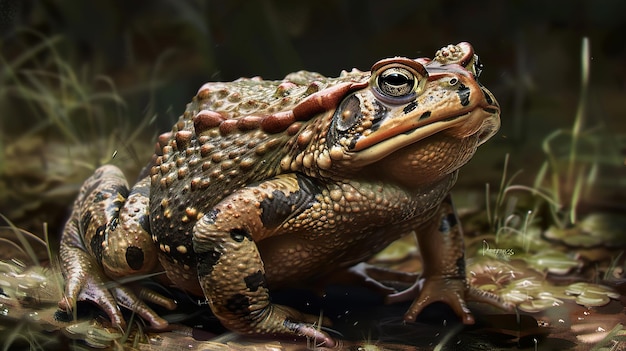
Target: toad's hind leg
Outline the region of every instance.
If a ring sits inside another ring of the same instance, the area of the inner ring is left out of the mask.
[[[255,241],[277,234],[276,229],[280,223],[301,210],[312,205],[313,197],[298,182],[295,175],[287,175],[278,177],[264,182],[255,187],[244,188],[228,196],[196,223],[193,236],[194,250],[197,258],[199,281],[212,310],[224,326],[238,333],[262,335],[304,336],[330,347],[335,346],[335,341],[312,325],[317,321],[317,317],[301,313],[292,308],[271,303],[263,262]]]
[[[158,329],[164,329],[168,323],[151,310],[131,289],[110,280],[134,274],[139,275],[151,272],[156,265],[156,254],[146,226],[147,221],[147,194],[149,184],[147,180],[142,180],[129,192],[125,178],[120,170],[113,166],[103,166],[96,170],[93,176],[88,179],[81,188],[70,218],[63,231],[60,248],[60,255],[63,272],[67,280],[64,299],[59,302],[59,307],[67,311],[71,310],[77,300],[89,300],[94,302],[107,313],[114,325],[123,326],[125,323],[118,306],[123,306],[136,312]],[[141,292],[147,299],[168,308],[173,308],[174,302],[155,294]]]

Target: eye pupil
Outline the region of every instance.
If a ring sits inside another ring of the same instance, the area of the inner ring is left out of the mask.
[[[383,77],[382,77],[385,82],[386,83],[393,86],[400,86],[408,83],[409,82],[409,78],[401,74],[397,73],[392,73]]]
[[[382,93],[392,97],[401,97],[413,93],[415,86],[415,77],[408,70],[398,67],[393,67],[380,74],[378,78],[378,87]]]

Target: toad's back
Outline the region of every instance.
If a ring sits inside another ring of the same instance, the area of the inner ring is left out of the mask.
[[[211,209],[228,194],[246,185],[276,176],[290,170],[281,168],[281,161],[295,156],[303,151],[307,144],[297,140],[298,133],[308,125],[321,125],[307,128],[307,133],[319,132],[322,126],[319,117],[336,104],[340,98],[369,78],[369,72],[354,71],[344,73],[338,78],[327,78],[317,73],[302,71],[290,74],[280,81],[266,81],[256,78],[244,78],[228,83],[208,83],[201,87],[171,132],[160,135],[151,171],[150,212],[152,238],[166,256],[162,260],[172,274],[167,274],[180,286],[196,291],[198,286],[195,271],[196,262],[191,245],[192,230],[195,222]]]

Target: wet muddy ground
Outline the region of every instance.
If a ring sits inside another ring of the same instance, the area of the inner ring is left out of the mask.
[[[341,340],[341,349],[354,350],[450,350],[619,350],[625,347],[626,298],[623,276],[623,227],[612,228],[620,237],[610,237],[603,240],[616,240],[617,245],[589,245],[575,249],[569,243],[546,237],[547,233],[532,235],[532,229],[525,234],[503,235],[496,244],[493,235],[472,236],[472,227],[468,225],[466,239],[468,250],[468,276],[474,287],[494,292],[517,306],[516,311],[503,311],[477,303],[470,303],[470,308],[476,313],[477,323],[472,326],[462,326],[448,307],[442,304],[433,304],[413,323],[403,322],[402,316],[409,303],[386,305],[380,295],[364,287],[331,285],[321,294],[304,289],[277,292],[273,297],[276,302],[290,305],[308,313],[325,315],[334,323],[327,331]],[[0,268],[0,331],[9,349],[82,349],[87,348],[165,350],[292,350],[317,349],[304,341],[253,339],[237,336],[224,330],[211,314],[210,309],[195,298],[175,290],[161,287],[161,292],[174,297],[180,304],[176,311],[162,311],[167,319],[175,322],[174,331],[161,333],[149,332],[142,323],[132,319],[131,328],[123,332],[110,328],[104,315],[87,302],[79,304],[77,319],[58,310],[56,303],[61,296],[59,272],[47,259],[47,249],[42,241],[25,238],[23,243],[15,231],[4,229],[1,236],[4,246]],[[409,272],[419,272],[421,264],[412,238],[406,238],[395,243],[373,260],[373,264]],[[466,212],[462,219],[469,223],[481,217],[480,213]],[[33,265],[25,247],[31,247],[41,265]],[[614,261],[605,261],[604,257],[613,257]]]

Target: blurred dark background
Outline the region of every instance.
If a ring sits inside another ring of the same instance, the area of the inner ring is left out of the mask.
[[[523,89],[529,104],[560,104],[562,115],[573,116],[580,82],[580,47],[583,36],[589,37],[592,51],[592,86],[600,96],[605,89],[623,93],[626,86],[626,39],[626,2],[617,0],[583,1],[426,1],[412,0],[394,1],[338,0],[304,1],[273,0],[257,1],[187,1],[165,0],[135,1],[107,0],[84,1],[24,0],[0,0],[0,24],[3,56],[8,60],[30,42],[15,31],[25,26],[48,36],[63,35],[62,55],[71,63],[89,66],[94,74],[108,74],[122,90],[139,84],[149,70],[157,70],[160,83],[157,113],[163,114],[171,107],[177,115],[202,83],[211,80],[232,80],[242,76],[261,76],[265,79],[279,79],[289,72],[305,69],[335,76],[342,69],[358,68],[365,71],[380,58],[397,55],[413,57],[430,56],[443,45],[460,41],[471,41],[486,66],[482,80],[502,101],[506,131],[511,111],[507,104]],[[556,116],[544,116],[542,127],[550,129]]]
[[[581,45],[583,37],[589,38],[591,53],[591,76],[583,130],[594,128],[605,130],[616,154],[624,155],[626,79],[626,2],[618,0],[522,1],[418,1],[328,0],[306,1],[270,0],[259,1],[103,0],[0,0],[0,51],[4,66],[28,70],[30,63],[13,64],[24,54],[47,38],[57,38],[51,50],[37,51],[38,68],[55,68],[60,58],[84,81],[105,76],[124,101],[124,123],[132,128],[149,115],[148,135],[140,141],[150,147],[155,133],[167,130],[203,82],[217,80],[229,81],[242,76],[260,76],[266,79],[279,79],[289,72],[304,69],[335,77],[343,69],[358,68],[365,71],[380,58],[398,55],[413,57],[431,56],[445,44],[467,41],[472,43],[485,66],[481,80],[495,95],[502,106],[502,130],[477,155],[462,178],[482,184],[486,181],[499,182],[505,152],[511,153],[511,169],[536,167],[545,159],[540,145],[548,134],[559,128],[571,128],[581,96]],[[41,120],[41,110],[18,107],[24,101],[9,93],[0,97],[0,126],[5,146],[17,140]],[[136,168],[149,158],[149,147],[137,153]],[[49,145],[58,129],[50,127],[42,145]],[[6,69],[0,77],[0,85],[14,83]],[[108,89],[109,84],[95,84],[92,93]],[[529,180],[534,176],[533,171],[525,173]],[[52,50],[56,59],[47,60]],[[101,128],[105,136],[109,126]]]

